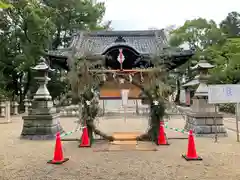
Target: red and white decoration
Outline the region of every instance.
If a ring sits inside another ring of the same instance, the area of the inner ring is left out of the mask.
[[[119,62],[121,66],[121,70],[122,68],[122,63],[124,62],[125,58],[123,54],[123,49],[119,49],[119,54],[117,59]]]

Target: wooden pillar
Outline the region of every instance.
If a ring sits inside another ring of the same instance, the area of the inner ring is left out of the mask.
[[[5,108],[6,106],[5,111],[5,118],[6,122],[9,122],[7,123],[11,122],[11,118],[10,114],[11,112],[11,108],[10,101],[6,101],[5,104]]]

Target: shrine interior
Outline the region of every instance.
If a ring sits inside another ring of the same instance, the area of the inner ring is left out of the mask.
[[[146,60],[143,60],[142,56],[135,50],[132,48],[128,46],[116,46],[109,48],[103,55],[107,56],[106,57],[105,62],[105,67],[111,69],[120,69],[121,66],[119,60],[118,62],[118,58],[120,53],[120,48],[122,51],[123,58],[124,60],[122,64],[122,69],[129,69],[140,68],[144,68],[153,67],[153,66],[150,61]]]

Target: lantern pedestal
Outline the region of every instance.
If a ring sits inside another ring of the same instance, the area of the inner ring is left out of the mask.
[[[21,138],[25,139],[38,140],[44,140],[55,139],[55,136],[57,132],[63,133],[64,132],[59,122],[59,116],[56,112],[56,111],[57,110],[52,107],[52,103],[51,101],[39,100],[34,100],[33,103],[32,109],[30,110],[29,115],[25,116],[22,117],[24,121],[21,136]]]
[[[55,136],[57,132],[58,132],[62,133],[63,131],[58,119],[59,115],[56,112],[56,108],[53,107],[53,104],[52,99],[46,85],[50,78],[48,78],[47,73],[51,70],[49,66],[45,63],[45,59],[41,58],[39,64],[32,69],[35,70],[39,73],[39,76],[35,78],[38,82],[39,83],[39,87],[37,91],[34,96],[31,109],[29,109],[29,114],[26,116],[22,117],[24,121],[21,136],[21,138],[25,139],[38,140],[44,140],[55,139]]]

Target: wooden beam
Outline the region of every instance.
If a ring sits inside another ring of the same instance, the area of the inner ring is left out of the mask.
[[[133,72],[131,73],[142,72],[149,72],[158,71],[162,71],[161,69],[157,68],[149,68],[145,69],[122,69],[124,70],[116,69],[118,70],[109,69],[103,70],[105,69],[90,69],[89,72],[104,73],[109,73],[107,72],[111,73],[115,73],[113,72],[120,73],[129,73]]]

